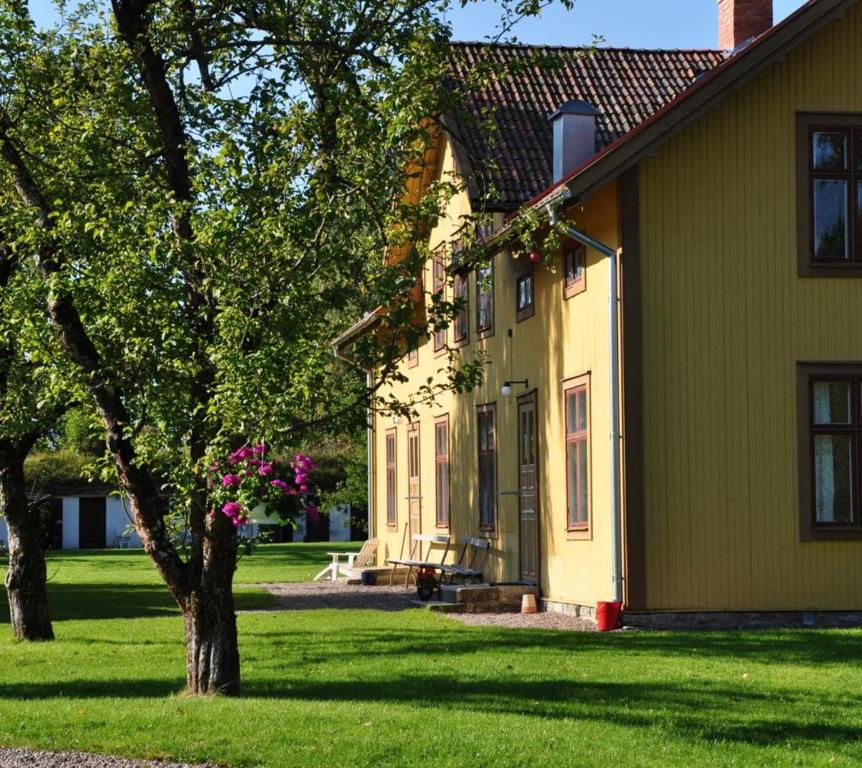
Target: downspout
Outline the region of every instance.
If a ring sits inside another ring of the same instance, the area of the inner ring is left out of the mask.
[[[568,237],[599,252],[608,258],[609,272],[609,328],[611,429],[610,433],[611,451],[611,520],[612,542],[612,601],[622,601],[621,510],[620,447],[621,436],[620,427],[620,416],[619,331],[618,308],[619,300],[617,264],[622,249],[615,250],[591,237],[569,224],[559,221],[554,207],[550,203],[546,206],[551,226],[562,229]]]
[[[367,500],[367,515],[368,539],[374,538],[374,496],[373,467],[374,452],[373,443],[373,409],[369,403],[367,414]],[[339,352],[338,346],[333,346],[333,353],[336,358],[354,367],[358,367],[355,361]],[[373,385],[373,375],[371,371],[365,370],[367,387],[370,392]]]

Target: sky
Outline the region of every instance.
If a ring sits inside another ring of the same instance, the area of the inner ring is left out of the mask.
[[[653,48],[714,48],[717,44],[717,0],[575,0],[573,9],[567,12],[558,2],[546,9],[540,17],[520,24],[515,32],[519,40],[535,44],[574,45],[590,44],[594,35],[602,36],[607,46]],[[484,40],[492,33],[500,12],[494,0],[480,0],[451,11],[449,19],[453,26],[455,40]],[[30,6],[37,20],[46,22],[54,17],[52,0],[30,0]],[[804,4],[804,0],[774,0],[775,20],[780,20]]]
[[[520,24],[515,32],[519,40],[533,44],[578,45],[589,44],[595,35],[601,35],[608,46],[642,48],[715,48],[717,44],[717,0],[575,0],[573,9],[567,12],[558,2],[546,9],[540,17]],[[483,40],[491,33],[498,15],[495,2],[485,0],[452,12],[448,20],[453,24],[454,38],[460,40]],[[805,0],[774,0],[775,22],[779,21],[804,4]]]

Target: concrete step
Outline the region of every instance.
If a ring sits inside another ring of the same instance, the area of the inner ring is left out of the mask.
[[[414,607],[421,608],[431,612],[448,614],[453,613],[519,613],[521,609],[521,602],[499,602],[469,603],[471,604],[444,602],[435,600],[429,601],[422,601],[416,600],[409,603]]]
[[[517,604],[519,611],[523,594],[534,594],[538,597],[538,588],[534,586],[503,584],[496,585],[486,584],[476,585],[443,585],[440,589],[440,601],[451,603],[462,603],[466,605],[480,605],[487,606],[500,603]]]

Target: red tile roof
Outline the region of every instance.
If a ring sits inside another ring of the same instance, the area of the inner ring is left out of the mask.
[[[455,88],[466,92],[464,114],[450,116],[450,130],[483,185],[490,185],[500,199],[489,207],[512,210],[551,185],[552,137],[548,116],[564,102],[578,98],[598,108],[596,152],[611,143],[655,113],[691,85],[700,74],[724,62],[725,53],[707,50],[645,50],[602,48],[593,49],[475,43],[453,43],[451,57]]]

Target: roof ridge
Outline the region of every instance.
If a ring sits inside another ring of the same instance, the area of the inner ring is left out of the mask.
[[[571,46],[512,42],[493,42],[473,40],[452,40],[447,43],[451,46],[475,46],[489,48],[528,48],[542,50],[565,51],[580,51],[589,50],[613,52],[660,53],[702,53],[725,54],[726,52],[716,48],[653,48],[624,46],[584,45]]]

